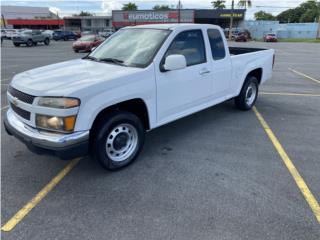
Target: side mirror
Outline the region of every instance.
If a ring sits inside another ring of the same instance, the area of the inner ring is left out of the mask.
[[[169,71],[183,69],[187,67],[186,59],[184,55],[174,54],[166,57],[164,66],[163,67],[165,71]]]

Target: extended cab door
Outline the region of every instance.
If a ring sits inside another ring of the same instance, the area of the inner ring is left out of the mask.
[[[231,82],[232,74],[232,66],[230,57],[228,53],[230,52],[226,48],[227,44],[222,36],[221,32],[217,29],[208,29],[207,32],[211,50],[212,67],[211,65],[212,73],[212,78],[213,84],[212,89],[212,93],[215,98],[220,98],[218,97],[226,96],[229,92]]]
[[[212,91],[211,66],[207,59],[204,38],[202,30],[198,29],[194,30],[189,30],[178,33],[173,40],[162,59],[160,65],[163,65],[167,56],[174,54],[180,54],[185,56],[187,63],[187,67],[183,69],[170,71],[164,71],[156,70],[157,88],[157,113],[158,123],[161,124],[182,116],[191,111],[192,113],[192,108],[204,103],[210,96]]]

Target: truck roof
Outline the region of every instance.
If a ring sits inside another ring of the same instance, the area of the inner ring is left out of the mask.
[[[184,28],[188,27],[192,28],[196,26],[201,27],[217,27],[217,25],[207,24],[203,24],[185,23],[175,24],[177,23],[173,24],[150,24],[133,26],[125,27],[126,28],[137,28],[154,29],[158,29],[175,30],[180,28]]]

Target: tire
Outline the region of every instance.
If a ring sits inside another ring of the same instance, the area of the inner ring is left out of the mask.
[[[79,50],[74,50],[75,53],[79,53]]]
[[[50,43],[50,39],[48,38],[47,37],[44,41],[44,42],[45,45],[49,45]]]
[[[20,43],[14,43],[14,46],[19,47],[20,45]]]
[[[34,44],[32,40],[30,38],[26,43],[26,44],[28,47],[32,47]]]
[[[93,150],[94,156],[105,169],[110,170],[117,170],[128,165],[134,161],[143,147],[145,130],[141,121],[137,116],[129,112],[121,111],[116,111],[99,121],[93,131]]]
[[[258,94],[259,86],[257,78],[253,76],[248,76],[246,79],[244,84],[239,95],[235,98],[235,104],[238,109],[245,111],[250,110],[254,105],[256,101]]]
[[[33,45],[36,46],[37,46],[37,42],[34,42]]]
[[[63,40],[66,41],[68,40],[68,37],[64,37]]]

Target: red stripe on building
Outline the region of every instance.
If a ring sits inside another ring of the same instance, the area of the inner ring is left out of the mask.
[[[8,25],[42,25],[46,26],[51,25],[64,25],[64,20],[62,19],[8,19],[7,22]]]

